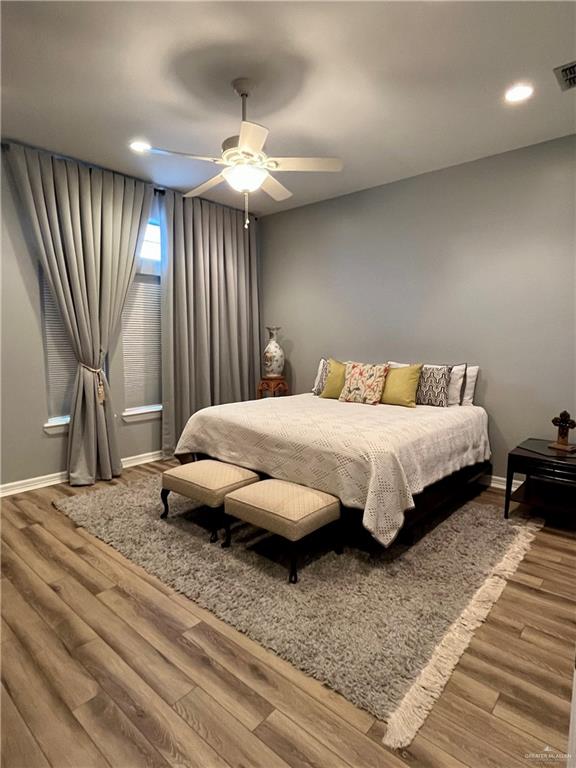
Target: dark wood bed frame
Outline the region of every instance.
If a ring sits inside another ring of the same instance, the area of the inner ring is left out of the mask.
[[[408,543],[416,541],[428,528],[432,527],[446,517],[465,501],[472,497],[480,490],[479,481],[485,477],[489,481],[492,474],[492,465],[490,461],[485,461],[464,468],[448,476],[425,488],[421,493],[414,496],[415,508],[405,511],[405,521],[400,534],[400,538]],[[213,458],[207,455],[200,454],[185,454],[175,457],[183,464],[202,459]],[[345,508],[343,513],[347,519],[358,519],[359,509]],[[263,480],[270,476],[264,473],[258,472]]]
[[[463,503],[479,493],[492,476],[492,465],[490,461],[485,461],[464,468],[448,476],[425,488],[421,493],[414,496],[415,508],[405,511],[405,522],[400,535],[410,540],[416,540],[431,526],[444,519]],[[485,478],[484,483],[479,482]]]

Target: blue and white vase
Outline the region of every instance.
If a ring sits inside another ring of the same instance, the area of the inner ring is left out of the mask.
[[[281,378],[283,371],[285,359],[285,355],[283,350],[277,340],[277,336],[280,326],[271,326],[266,328],[269,334],[269,339],[264,351],[263,359],[264,365],[264,378]]]

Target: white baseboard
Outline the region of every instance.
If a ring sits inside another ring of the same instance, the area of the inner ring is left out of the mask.
[[[506,477],[496,476],[492,475],[491,477],[486,476],[480,480],[481,483],[489,487],[496,489],[505,491],[506,487]],[[523,482],[519,480],[514,480],[512,487],[513,491],[517,489]]]
[[[59,472],[43,476],[35,477],[13,482],[7,483],[0,485],[0,497],[8,496],[19,493],[66,482],[68,477],[67,472]]]
[[[154,451],[148,453],[137,455],[130,457],[123,458],[122,461],[123,468],[127,468],[141,464],[161,460],[163,457],[162,451]]]
[[[59,472],[51,474],[17,481],[0,485],[0,497],[8,496],[53,485],[67,482],[68,476],[67,472]],[[122,459],[122,463],[123,469],[142,464],[163,459],[161,450],[128,457]]]

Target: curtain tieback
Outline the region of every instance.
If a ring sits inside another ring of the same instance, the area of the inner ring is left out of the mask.
[[[102,367],[98,368],[93,368],[79,361],[80,366],[98,376],[97,396],[100,403],[104,403],[105,399],[105,393],[103,380],[102,375],[103,371]]]

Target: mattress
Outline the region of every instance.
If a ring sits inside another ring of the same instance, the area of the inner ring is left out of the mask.
[[[413,408],[387,405],[372,406],[324,399],[310,393],[214,406],[198,411],[189,420],[179,440],[175,454],[203,453],[215,458],[333,494],[346,506],[364,510],[363,525],[385,547],[393,541],[403,524],[405,511],[414,507],[413,497],[429,485],[462,468],[489,459],[490,453],[486,411],[478,406],[448,407],[417,406]]]

